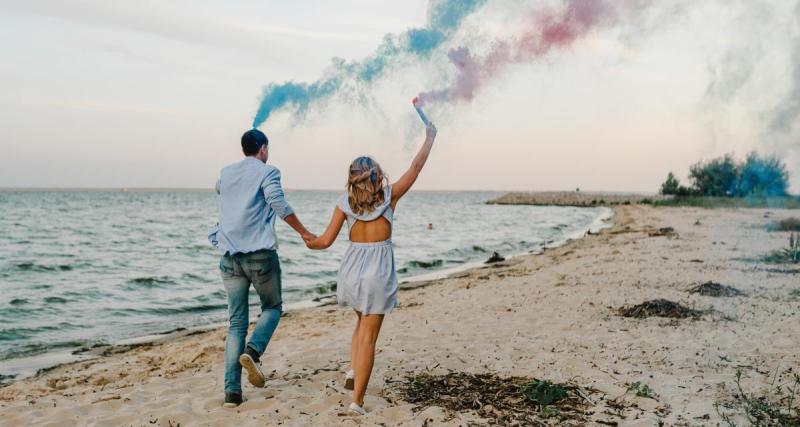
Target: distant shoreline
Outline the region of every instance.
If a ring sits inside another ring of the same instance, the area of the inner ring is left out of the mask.
[[[588,192],[544,191],[537,192],[510,192],[485,203],[492,205],[524,205],[547,206],[582,207],[614,206],[619,205],[650,204],[656,201],[663,201],[669,199],[669,196],[641,193]]]

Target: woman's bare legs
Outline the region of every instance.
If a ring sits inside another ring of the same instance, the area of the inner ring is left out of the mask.
[[[360,330],[361,318],[361,313],[357,311],[354,311],[357,316],[357,318],[355,326],[351,340],[351,355],[350,370],[354,372],[355,361],[357,356],[358,342],[358,335]],[[348,372],[348,378],[344,388],[352,390],[354,386],[353,380],[350,378],[350,374]]]
[[[368,315],[361,315],[359,312],[359,320],[357,326],[357,330],[354,334],[353,346],[352,350],[354,356],[351,362],[355,373],[355,385],[353,395],[353,402],[360,406],[363,406],[364,397],[374,363],[374,359],[375,347],[384,316],[376,314]]]

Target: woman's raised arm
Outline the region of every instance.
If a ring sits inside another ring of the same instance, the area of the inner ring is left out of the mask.
[[[336,239],[346,218],[345,214],[337,207],[335,207],[330,223],[323,234],[314,239],[307,241],[306,244],[309,249],[325,249],[331,246]]]
[[[431,122],[426,128],[426,138],[424,143],[412,162],[410,167],[392,186],[392,204],[395,205],[398,200],[410,190],[423,168],[431,151],[433,144],[437,134],[437,129]]]

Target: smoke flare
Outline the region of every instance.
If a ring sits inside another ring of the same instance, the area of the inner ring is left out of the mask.
[[[471,101],[476,91],[508,65],[532,61],[545,55],[553,49],[568,47],[600,24],[612,20],[613,15],[611,7],[604,0],[567,0],[563,9],[558,11],[546,11],[534,12],[529,15],[528,29],[520,35],[508,40],[495,40],[486,54],[481,57],[476,55],[467,47],[452,48],[448,53],[448,58],[457,70],[456,79],[446,88],[419,93],[420,105],[433,102]]]
[[[353,81],[365,85],[370,85],[392,68],[399,57],[426,58],[435,49],[451,38],[461,25],[464,19],[483,5],[488,0],[432,0],[428,12],[428,22],[426,27],[411,29],[397,36],[387,34],[375,53],[360,61],[348,62],[335,57],[331,68],[326,75],[312,83],[299,83],[290,81],[281,84],[271,83],[264,88],[260,104],[252,124],[255,129],[263,124],[275,110],[293,107],[296,114],[302,114],[314,103],[328,99],[339,92],[347,81]]]

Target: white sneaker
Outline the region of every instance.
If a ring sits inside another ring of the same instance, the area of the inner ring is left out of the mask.
[[[366,411],[360,406],[353,402],[349,405],[349,409],[350,413],[355,415],[360,416],[366,415]]]
[[[353,390],[354,388],[354,372],[351,368],[346,374],[345,383],[344,388],[348,390]]]
[[[241,365],[247,372],[247,378],[251,384],[257,387],[264,387],[266,378],[259,366],[253,359],[251,356],[245,353],[241,355],[239,360]]]

